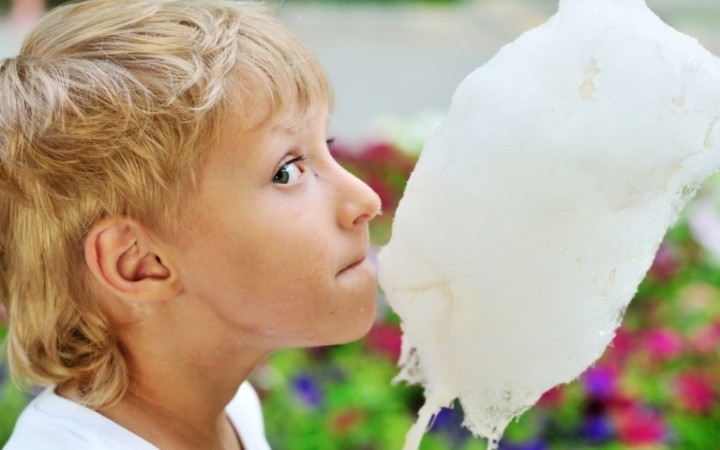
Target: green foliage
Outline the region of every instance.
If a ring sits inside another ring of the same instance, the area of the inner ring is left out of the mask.
[[[29,400],[29,395],[25,392],[21,390],[13,383],[9,380],[6,367],[4,364],[5,359],[4,355],[4,351],[0,351],[0,410],[2,410],[2,414],[0,414],[0,447],[2,447],[8,439],[15,423],[22,410]],[[4,343],[7,332],[7,324],[0,322],[0,343]]]

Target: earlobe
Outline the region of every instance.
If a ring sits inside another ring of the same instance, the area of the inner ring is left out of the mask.
[[[162,248],[151,236],[150,232],[141,224],[133,219],[122,217],[109,217],[97,222],[85,238],[85,260],[90,272],[99,284],[116,297],[133,302],[164,301],[170,299],[179,293],[180,287],[178,273],[167,256],[163,254]]]

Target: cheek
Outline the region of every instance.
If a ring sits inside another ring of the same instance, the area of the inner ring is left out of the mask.
[[[327,277],[338,255],[334,255],[333,242],[335,235],[320,212],[294,206],[291,210],[285,210],[283,215],[272,220],[266,220],[259,227],[255,227],[255,237],[251,240],[265,243],[255,250],[257,258],[270,271],[282,271],[285,276],[293,279],[293,274],[303,277],[305,282],[310,282],[319,277]]]
[[[254,247],[247,258],[240,258],[239,265],[244,273],[243,277],[248,285],[255,286],[262,295],[273,300],[286,299],[290,300],[310,298],[324,293],[332,281],[334,273],[331,253],[325,239],[319,239],[317,232],[310,235],[293,234],[289,232],[275,237]]]

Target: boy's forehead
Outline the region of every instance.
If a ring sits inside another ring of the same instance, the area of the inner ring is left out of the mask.
[[[272,122],[293,128],[322,112],[324,116],[328,116],[334,102],[334,97],[331,83],[317,61],[313,59],[293,64],[272,64],[271,67],[261,68],[253,64],[238,64],[231,73],[226,92],[232,108],[237,112],[236,119],[243,120],[251,128],[265,126]]]
[[[331,107],[326,100],[317,99],[306,105],[301,105],[296,102],[286,102],[275,112],[269,99],[263,101],[253,101],[252,106],[231,110],[226,117],[225,127],[230,126],[238,131],[252,131],[264,128],[269,128],[273,130],[297,131],[313,122],[319,121],[326,128],[330,119]]]
[[[254,80],[239,80],[240,82],[228,90],[227,107],[224,119],[233,121],[236,125],[248,130],[252,130],[268,126],[294,129],[302,126],[310,120],[322,120],[329,121],[332,106],[330,96],[323,92],[314,91],[300,93],[297,86],[285,86],[275,92],[271,92],[264,83]]]
[[[281,111],[271,120],[272,126],[276,129],[291,131],[298,131],[310,123],[321,122],[324,128],[328,126],[330,115],[330,106],[327,102],[319,100],[302,108],[298,105],[288,105],[288,107]]]

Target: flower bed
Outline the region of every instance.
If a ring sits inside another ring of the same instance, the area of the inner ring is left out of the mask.
[[[720,404],[718,398],[720,363],[720,213],[713,205],[720,204],[720,178],[709,181],[667,236],[656,257],[655,262],[628,309],[622,325],[604,356],[575,382],[550,390],[535,407],[510,426],[499,448],[507,450],[542,449],[708,449],[720,444]],[[274,449],[399,449],[423,399],[420,387],[393,384],[401,336],[397,316],[383,304],[381,291],[381,306],[377,322],[366,338],[348,345],[276,352],[252,376],[263,401],[268,437]],[[339,143],[333,146],[335,157],[365,180],[382,196],[384,213],[371,227],[376,252],[388,239],[393,214],[416,159],[418,147],[408,150],[388,140],[352,146]],[[459,407],[442,411],[423,441],[422,449],[485,449],[485,444],[461,427],[462,415]],[[5,368],[0,364],[0,446],[7,438],[17,415],[28,398],[9,382]],[[0,340],[5,336],[4,313],[0,311]]]
[[[707,205],[720,204],[712,199],[720,196],[720,178],[716,177],[709,182],[669,232],[649,272],[628,309],[622,325],[604,356],[575,382],[555,388],[508,429],[499,448],[507,450],[578,449],[708,449],[720,443],[718,388],[720,381],[720,213]],[[399,449],[423,399],[420,387],[393,384],[401,337],[397,315],[383,307],[379,317],[369,335],[360,342],[334,348],[278,351],[256,375],[265,406],[268,435],[275,449]],[[373,224],[374,243],[379,247],[389,239],[392,216],[413,165],[417,148],[407,152],[390,142],[372,142],[360,148],[334,146],[336,158],[370,184],[383,199],[384,215]],[[463,428],[460,407],[441,411],[422,443],[421,449],[484,449],[486,444]]]

